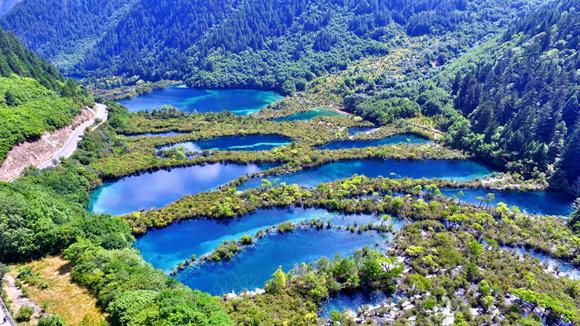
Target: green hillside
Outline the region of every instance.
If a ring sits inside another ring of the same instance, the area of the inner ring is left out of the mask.
[[[64,79],[54,68],[29,51],[17,40],[10,34],[0,30],[0,162],[4,159],[7,153],[14,145],[24,141],[35,139],[42,135],[44,131],[60,128],[70,123],[79,112],[82,105],[91,101],[73,81]]]

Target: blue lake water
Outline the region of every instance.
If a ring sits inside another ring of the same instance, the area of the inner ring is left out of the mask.
[[[355,136],[359,134],[364,133],[377,129],[376,127],[352,127],[348,129],[348,135],[351,136]]]
[[[431,143],[431,140],[421,137],[414,135],[395,135],[373,140],[342,140],[331,142],[327,144],[316,147],[319,149],[328,150],[340,149],[359,148],[363,148],[368,147],[388,145],[403,144],[424,144]]]
[[[571,278],[576,280],[580,280],[580,269],[576,268],[571,264],[534,250],[518,247],[501,246],[502,249],[514,252],[521,256],[528,255],[538,260],[545,265],[554,270],[558,269],[557,270],[563,274]]]
[[[269,176],[265,178],[272,182],[294,184],[306,187],[315,187],[318,183],[329,182],[350,177],[355,174],[364,175],[368,177],[382,177],[400,178],[404,177],[417,178],[438,178],[456,180],[469,180],[487,176],[493,171],[476,162],[468,160],[402,160],[388,159],[384,160],[372,159],[364,159],[362,160],[347,160],[328,163],[320,166],[303,170],[292,174]],[[261,187],[261,178],[254,178],[239,186],[239,190]]]
[[[195,112],[204,113],[211,112],[230,111],[238,115],[248,115],[256,112],[272,103],[279,101],[283,98],[280,94],[270,91],[251,90],[243,89],[229,89],[217,90],[193,89],[183,86],[170,86],[165,88],[154,90],[149,93],[129,99],[119,101],[120,104],[126,107],[130,112],[143,111],[148,111],[153,109],[157,109],[165,105],[170,105],[186,112]]]
[[[265,283],[280,265],[286,271],[303,262],[313,262],[324,256],[331,257],[338,253],[344,256],[351,255],[358,249],[367,246],[384,245],[387,239],[383,236],[375,232],[353,233],[344,230],[330,229],[332,230],[298,229],[291,233],[268,236],[257,242],[255,246],[248,248],[238,255],[231,261],[204,264],[196,266],[192,266],[177,274],[176,279],[192,288],[217,295],[233,292],[263,288]]]
[[[246,136],[230,136],[207,139],[164,146],[158,148],[159,152],[181,147],[191,152],[199,152],[207,150],[249,151],[254,151],[269,150],[273,148],[290,144],[292,140],[290,138],[278,135],[250,135]]]
[[[315,219],[320,219],[326,221],[332,221],[333,225],[341,225],[366,224],[378,221],[374,215],[346,215],[313,208],[308,209],[291,207],[283,209],[262,209],[242,217],[224,221],[202,219],[177,222],[165,228],[151,230],[137,240],[134,245],[141,253],[145,260],[157,268],[168,272],[193,254],[198,257],[211,252],[221,243],[225,240],[236,240],[245,234],[253,236],[260,230],[288,221],[295,223]],[[396,229],[402,227],[402,221],[392,220]]]
[[[370,293],[366,293],[358,291],[353,293],[342,293],[330,298],[322,304],[320,311],[320,315],[325,318],[329,318],[332,311],[335,310],[341,313],[345,311],[354,313],[364,305],[377,305],[389,299],[385,293],[379,291]]]
[[[244,175],[260,172],[265,167],[252,164],[227,164],[218,163],[205,165],[175,168],[170,170],[164,170],[121,178],[117,181],[107,182],[93,191],[90,199],[89,210],[94,213],[105,213],[115,215],[125,214],[143,209],[160,208],[188,194],[194,194],[210,190],[216,187],[227,183]]]
[[[503,190],[477,189],[441,189],[442,194],[449,197],[457,196],[462,191],[464,195],[459,199],[465,202],[478,205],[481,202],[476,197],[486,197],[487,193],[492,193],[496,196],[492,203],[494,205],[500,202],[504,202],[509,206],[517,206],[523,211],[531,214],[554,215],[570,215],[572,211],[573,198],[563,193],[542,191],[531,191],[527,192]]]
[[[274,119],[274,121],[295,121],[310,120],[319,117],[339,117],[344,116],[339,111],[329,108],[315,108],[309,111],[301,112],[291,115]]]

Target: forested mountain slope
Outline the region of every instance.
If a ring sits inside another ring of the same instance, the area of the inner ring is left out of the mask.
[[[579,0],[550,3],[516,24],[499,39],[496,45],[473,65],[469,65],[457,74],[451,86],[451,91],[454,96],[454,105],[468,120],[457,120],[451,127],[449,138],[455,145],[469,149],[486,159],[511,168],[528,172],[557,170],[551,183],[558,185],[577,186],[580,176],[580,138],[579,75],[580,61],[578,55],[580,32]]]
[[[194,1],[176,0],[115,0],[103,5],[94,0],[50,1],[29,0],[5,18],[1,24],[14,32],[35,50],[62,69],[70,73],[109,75],[138,75],[151,80],[166,78],[187,79],[192,86],[226,87],[236,86],[273,88],[288,92],[302,88],[306,82],[317,75],[343,68],[352,60],[375,54],[384,54],[404,36],[440,35],[450,31],[461,30],[466,42],[480,39],[499,25],[504,24],[526,10],[527,1],[467,0],[420,1],[402,0],[369,0],[361,1],[339,0],[301,0],[297,1],[241,0]],[[65,18],[54,14],[61,11],[65,12]]]
[[[439,128],[448,131],[446,141],[453,146],[468,150],[485,161],[527,177],[549,180],[554,187],[568,190],[572,193],[578,193],[579,167],[577,163],[580,151],[578,90],[579,80],[578,38],[580,34],[578,0],[570,1],[551,1],[511,24],[502,34],[485,42],[438,69],[427,69],[422,72],[406,69],[403,79],[392,73],[373,79],[362,78],[360,86],[352,81],[360,77],[352,76],[345,87],[333,90],[344,98],[344,105],[347,110],[381,124],[423,115],[429,117]],[[433,38],[422,46],[423,58],[438,58],[446,55],[446,48],[439,46],[428,52],[429,46],[439,42]],[[412,64],[414,70],[421,66],[420,56]]]
[[[65,126],[80,112],[81,105],[90,100],[72,80],[66,81],[54,68],[29,51],[13,35],[0,30],[0,162],[4,159],[7,153],[15,144],[39,137],[45,130],[51,130]]]
[[[2,19],[2,26],[16,34],[30,48],[64,71],[68,70],[83,59],[87,52],[98,46],[106,33],[114,28],[118,22],[122,20],[135,0],[112,0],[108,1],[92,0],[57,1],[35,0],[28,0]]]

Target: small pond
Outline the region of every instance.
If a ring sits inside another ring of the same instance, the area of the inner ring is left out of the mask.
[[[314,108],[313,110],[296,113],[288,116],[286,116],[273,119],[275,121],[298,121],[309,120],[320,117],[340,117],[344,115],[340,112],[330,108]]]

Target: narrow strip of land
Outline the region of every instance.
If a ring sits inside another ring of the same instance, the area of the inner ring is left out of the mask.
[[[15,181],[27,167],[32,166],[42,169],[52,167],[61,158],[67,158],[71,156],[76,149],[79,142],[87,129],[93,125],[97,126],[105,121],[108,116],[107,107],[102,104],[97,104],[92,108],[85,108],[82,112],[71,125],[55,131],[46,133],[38,140],[19,144],[12,149],[0,166],[0,181]]]

